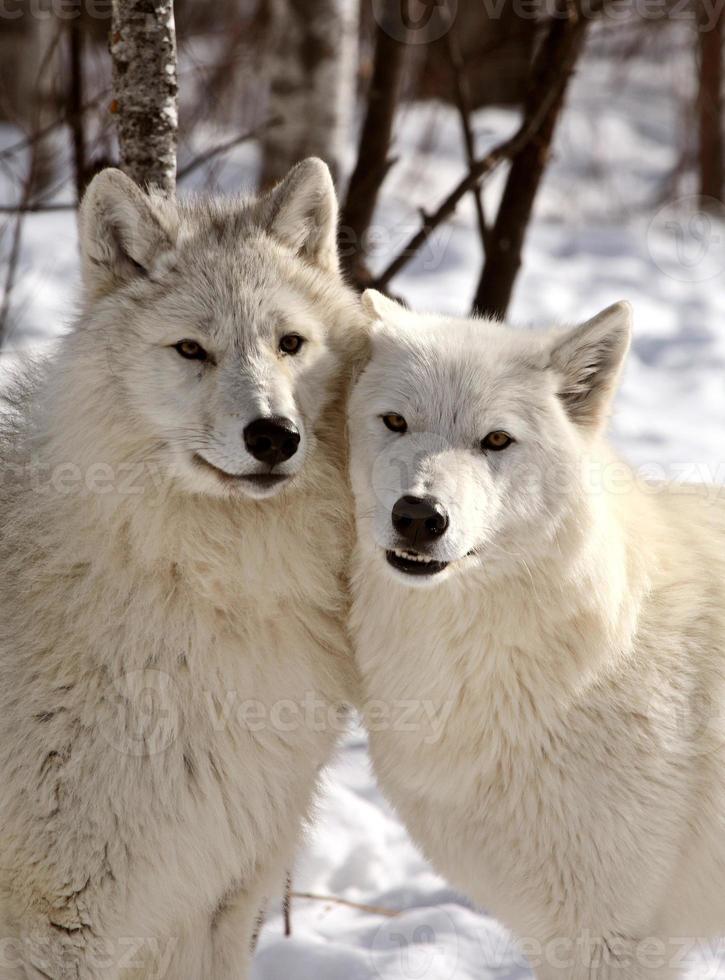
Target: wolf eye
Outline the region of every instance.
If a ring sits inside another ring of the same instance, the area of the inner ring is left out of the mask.
[[[407,423],[404,417],[395,413],[390,413],[381,416],[383,422],[388,429],[394,432],[403,433],[407,431]]]
[[[279,342],[279,348],[282,353],[289,355],[295,355],[300,351],[305,341],[299,334],[287,334],[282,337]]]
[[[208,355],[202,346],[196,341],[186,339],[180,341],[174,345],[174,349],[183,357],[186,359],[203,361],[207,360]]]
[[[485,438],[481,440],[481,448],[485,451],[500,451],[509,447],[515,440],[503,430],[497,430],[488,434]]]

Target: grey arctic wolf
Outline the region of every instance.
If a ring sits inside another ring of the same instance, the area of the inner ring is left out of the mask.
[[[630,307],[619,303],[580,327],[529,333],[492,322],[414,314],[372,292],[363,298],[374,324],[372,359],[352,392],[349,409],[351,470],[359,520],[353,620],[364,702],[397,699],[422,705],[435,701],[444,720],[439,738],[429,737],[430,716],[421,709],[418,726],[401,731],[369,719],[371,751],[377,777],[415,838],[439,870],[513,930],[541,980],[637,980],[678,976],[685,953],[725,932],[725,505],[714,488],[645,484],[613,456],[603,438],[610,402],[630,340]]]
[[[97,175],[82,204],[80,227],[84,294],[82,313],[54,357],[16,379],[3,415],[0,571],[0,977],[113,980],[118,977],[220,980],[244,978],[257,910],[289,864],[311,803],[319,769],[328,760],[341,725],[337,708],[354,696],[354,674],[345,634],[344,566],[352,535],[352,506],[345,483],[344,384],[355,356],[360,306],[341,281],[336,258],[336,202],[328,171],[320,161],[307,160],[263,199],[171,202],[144,193],[117,170]]]

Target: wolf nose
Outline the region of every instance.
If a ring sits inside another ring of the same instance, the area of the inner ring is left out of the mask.
[[[250,454],[256,459],[271,466],[291,458],[297,451],[300,441],[300,434],[296,426],[290,419],[282,417],[268,417],[257,419],[246,426],[243,433],[245,445]]]
[[[402,538],[411,543],[428,543],[443,535],[447,529],[449,522],[447,513],[441,504],[435,498],[406,495],[398,499],[392,508],[392,525]]]

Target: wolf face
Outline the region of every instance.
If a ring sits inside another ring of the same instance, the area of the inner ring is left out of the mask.
[[[87,315],[81,329],[99,356],[99,384],[106,370],[114,392],[161,464],[190,491],[218,496],[243,495],[258,499],[275,495],[298,476],[315,444],[315,429],[328,401],[341,362],[333,333],[338,325],[341,287],[335,244],[337,205],[329,173],[322,161],[306,160],[266,197],[255,201],[193,201],[175,203],[144,193],[119,171],[107,170],[94,179],[83,203],[80,226]]]
[[[534,555],[551,541],[573,497],[587,479],[583,464],[589,442],[599,434],[630,338],[630,306],[618,303],[575,330],[533,334],[493,322],[415,315],[371,290],[362,299],[375,322],[372,357],[351,395],[349,410],[352,479],[356,500],[360,549],[387,565],[394,577],[411,585],[439,583],[455,573],[477,568],[493,575]]]

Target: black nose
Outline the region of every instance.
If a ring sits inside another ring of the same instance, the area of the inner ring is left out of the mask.
[[[250,454],[256,459],[271,466],[285,461],[293,456],[297,451],[300,441],[300,434],[297,428],[291,420],[283,417],[259,418],[252,422],[245,428],[243,433],[245,445]]]
[[[392,524],[400,536],[412,544],[419,544],[428,543],[443,535],[448,527],[449,521],[446,511],[438,501],[430,497],[419,497],[407,495],[398,499],[392,510]]]

